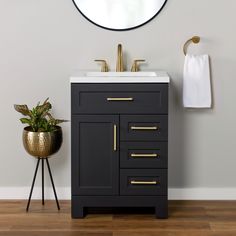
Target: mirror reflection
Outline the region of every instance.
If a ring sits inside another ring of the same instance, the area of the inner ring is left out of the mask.
[[[82,14],[89,20],[93,23],[99,26],[110,29],[117,30],[124,30],[133,28],[141,25],[147,22],[157,15],[164,5],[167,0],[73,0],[75,5]]]

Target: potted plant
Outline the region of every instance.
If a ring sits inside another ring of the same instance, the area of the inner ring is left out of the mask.
[[[31,111],[27,105],[14,105],[14,109],[26,117],[19,119],[23,124],[27,124],[28,126],[24,128],[23,133],[23,143],[26,150],[29,154],[35,157],[45,158],[50,156],[55,153],[60,149],[62,142],[62,128],[57,125],[67,120],[62,120],[53,118],[49,111],[51,110],[52,106],[48,98],[42,104],[38,103],[35,108],[34,106]]]
[[[40,160],[42,161],[42,203],[44,206],[44,160],[45,158],[48,169],[58,209],[60,211],[59,203],[57,197],[55,188],[48,160],[48,157],[56,153],[60,149],[62,142],[62,128],[57,125],[67,120],[55,119],[50,113],[52,106],[48,98],[41,104],[39,103],[34,107],[30,110],[27,105],[14,105],[15,110],[22,114],[24,117],[19,120],[24,124],[27,124],[23,131],[23,142],[25,150],[31,155],[38,158],[38,162],[37,163],[32,185],[26,210],[28,211],[35,181],[37,173]]]

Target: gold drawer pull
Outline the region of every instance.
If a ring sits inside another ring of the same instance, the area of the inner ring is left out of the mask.
[[[157,126],[149,127],[145,127],[131,126],[131,130],[158,130],[158,127]]]
[[[121,98],[117,98],[119,97],[115,98],[110,97],[106,99],[108,100],[106,101],[131,101],[135,100],[131,97],[129,97],[125,98],[127,97]]]
[[[113,150],[116,151],[117,151],[117,125],[114,125],[113,128],[114,135],[113,144]]]
[[[137,154],[133,153],[132,152],[131,157],[135,158],[144,157],[152,157],[154,158],[158,157],[158,154]]]
[[[157,181],[131,181],[130,183],[133,185],[157,185]]]

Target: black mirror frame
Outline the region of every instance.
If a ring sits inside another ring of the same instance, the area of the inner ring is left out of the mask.
[[[77,9],[85,19],[86,19],[91,23],[101,28],[112,31],[127,31],[135,29],[141,27],[146,24],[153,20],[162,10],[165,6],[167,2],[167,0],[165,0],[164,4],[162,6],[159,10],[155,15],[145,22],[139,25],[133,27],[122,29],[115,29],[102,26],[96,23],[91,20],[81,11],[77,5],[74,0],[72,0],[73,3]]]

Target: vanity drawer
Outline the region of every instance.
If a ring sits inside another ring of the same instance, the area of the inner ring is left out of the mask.
[[[123,195],[167,195],[167,170],[163,169],[121,169],[120,172],[120,194]]]
[[[167,168],[168,163],[167,159],[168,153],[168,143],[166,142],[121,142],[120,147],[120,167],[123,168]]]
[[[138,114],[136,113],[147,114],[149,113],[154,114],[168,114],[168,84],[79,84],[75,83],[77,84],[72,84],[72,88],[71,92],[72,98],[72,113],[101,114]]]
[[[124,115],[126,116],[121,116],[120,123],[120,136],[122,141],[167,141],[168,137],[168,116],[166,115],[147,115],[149,116],[143,115]]]

